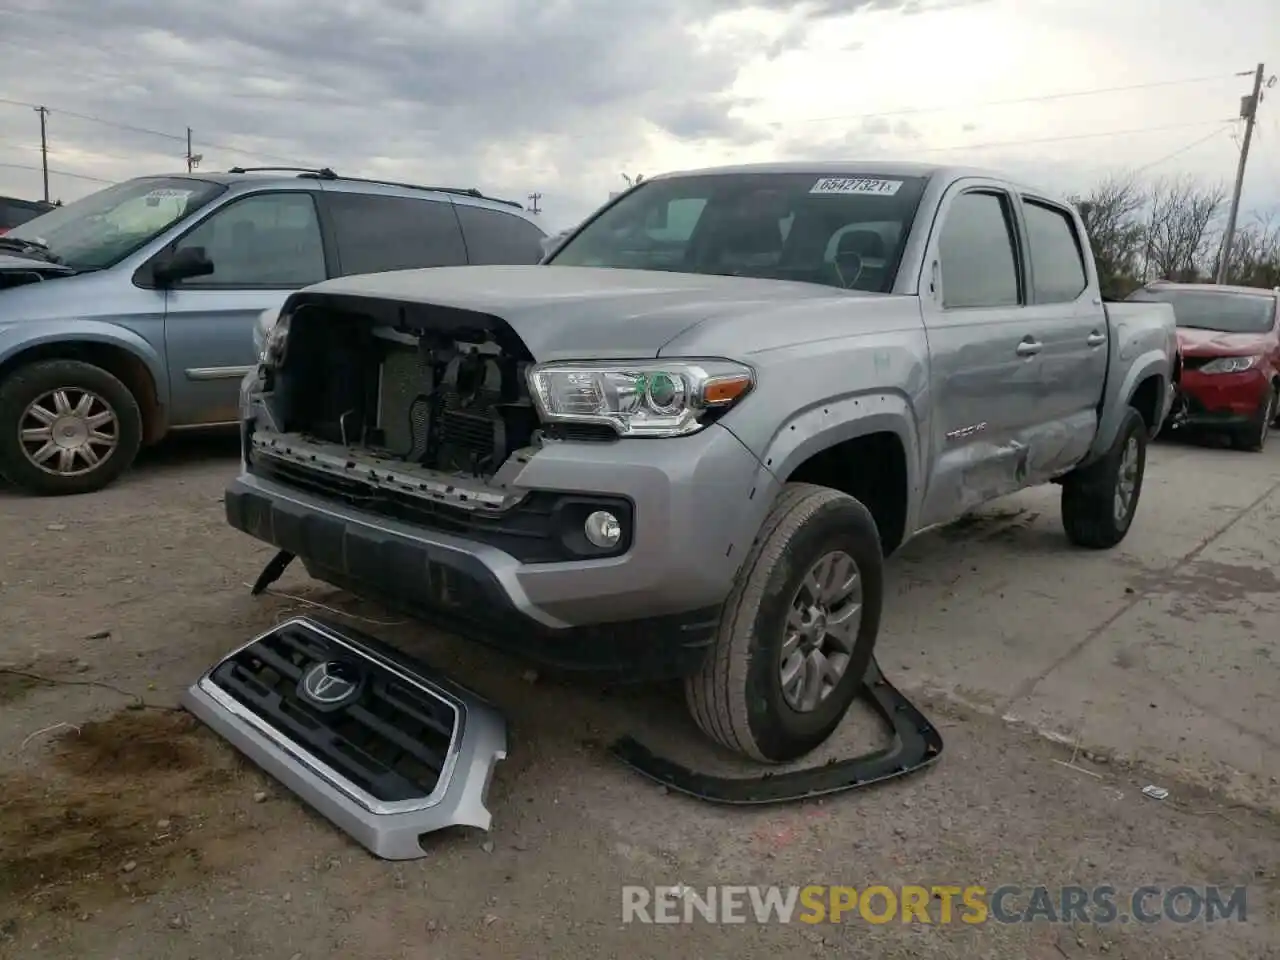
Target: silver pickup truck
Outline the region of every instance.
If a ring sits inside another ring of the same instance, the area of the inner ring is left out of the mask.
[[[541,265],[446,268],[334,279],[293,294],[264,338],[261,365],[242,386],[243,468],[224,500],[230,524],[301,559],[312,576],[542,662],[640,679],[683,677],[693,717],[716,742],[758,761],[791,761],[825,741],[856,697],[877,636],[883,595],[883,558],[910,537],[1002,495],[1042,483],[1059,483],[1066,539],[1085,548],[1112,548],[1128,533],[1141,491],[1147,445],[1168,412],[1177,371],[1174,315],[1166,303],[1103,304],[1080,216],[1061,199],[990,173],[917,164],[754,165],[653,177],[612,201],[562,241]]]

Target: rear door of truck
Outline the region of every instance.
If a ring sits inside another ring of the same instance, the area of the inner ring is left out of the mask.
[[[1029,472],[1033,480],[1047,479],[1070,468],[1087,453],[1096,433],[1098,405],[1105,385],[1109,341],[1106,316],[1087,264],[1088,249],[1072,211],[1064,205],[1023,191],[1019,196],[1020,219],[1027,252],[1027,318],[1040,351],[1039,420],[1048,431],[1031,450]]]

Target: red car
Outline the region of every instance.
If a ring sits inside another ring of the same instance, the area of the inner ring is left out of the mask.
[[[1172,305],[1177,319],[1182,371],[1171,426],[1211,430],[1228,434],[1236,448],[1258,451],[1264,448],[1270,429],[1280,414],[1280,290],[1209,284],[1183,284],[1162,281],[1150,284],[1130,295],[1129,300],[1166,302]]]

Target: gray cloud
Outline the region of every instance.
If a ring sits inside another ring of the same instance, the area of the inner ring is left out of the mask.
[[[154,0],[12,0],[0,14],[0,90],[6,98],[50,105],[51,167],[109,179],[180,167],[187,125],[208,167],[279,162],[322,164],[354,174],[472,185],[510,196],[541,189],[544,207],[560,220],[573,221],[606,196],[654,127],[680,139],[745,146],[775,134],[738,118],[743,104],[728,93],[742,63],[795,48],[818,23],[864,10],[918,11],[934,5],[926,0],[654,0],[630,4],[604,0],[231,0],[158,6]],[[19,107],[0,104],[0,163],[35,165],[36,118]],[[716,15],[752,7],[785,15],[782,32],[769,35],[691,33]],[[171,134],[170,139],[78,119],[72,112]],[[0,166],[0,184],[16,179]]]

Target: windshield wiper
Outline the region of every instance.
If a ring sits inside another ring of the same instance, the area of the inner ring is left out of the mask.
[[[0,250],[12,250],[25,255],[34,255],[34,258],[41,259],[53,263],[61,263],[60,259],[55,255],[51,253],[47,245],[37,240],[28,240],[7,236],[0,236]]]

